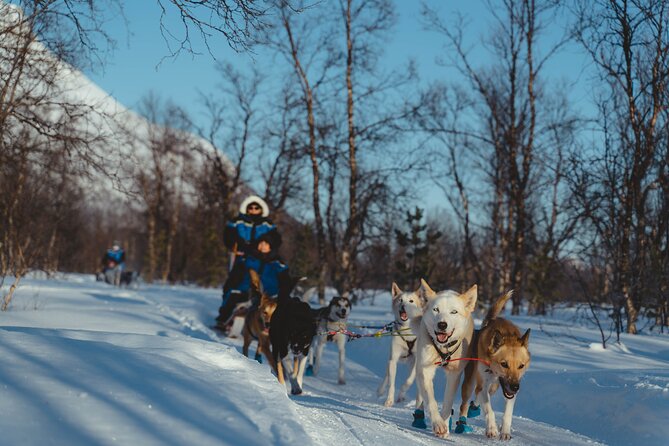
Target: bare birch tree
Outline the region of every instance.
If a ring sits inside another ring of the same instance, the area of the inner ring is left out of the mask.
[[[669,62],[668,5],[665,1],[609,0],[611,1],[578,2],[576,10],[577,17],[576,36],[598,69],[602,81],[600,106],[604,139],[603,155],[586,161],[595,169],[595,177],[585,201],[601,202],[601,207],[588,207],[588,216],[610,258],[612,291],[621,295],[626,315],[626,329],[628,333],[636,333],[638,317],[642,308],[666,300],[667,280],[656,282],[649,277],[648,272],[653,271],[660,277],[666,274],[666,260],[656,261],[666,257],[666,224],[658,211],[666,207],[666,160],[667,128],[666,111]],[[659,233],[655,228],[656,222],[661,229]],[[649,296],[656,296],[649,303]]]

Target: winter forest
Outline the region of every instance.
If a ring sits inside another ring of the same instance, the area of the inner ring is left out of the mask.
[[[669,434],[669,74],[669,0],[133,0],[0,0],[0,358],[0,445],[385,445],[423,444],[596,445],[664,445]]]
[[[191,39],[206,42],[219,35],[238,53],[274,61],[270,72],[257,65],[238,66],[216,59],[217,48],[206,44],[200,57],[210,57],[221,78],[197,100],[206,119],[196,119],[170,99],[169,92],[147,93],[137,114],[104,98],[93,101],[82,92],[80,69],[105,64],[105,55],[119,37],[104,27],[107,15],[124,10],[122,0],[4,0],[0,5],[0,272],[3,312],[16,303],[14,291],[29,271],[95,273],[112,238],[124,242],[129,262],[146,283],[195,284],[219,288],[227,276],[229,257],[221,239],[225,222],[237,214],[240,200],[252,190],[265,199],[284,238],[281,254],[294,275],[304,276],[323,298],[327,286],[355,297],[358,289],[389,289],[391,282],[414,289],[423,277],[436,289],[464,290],[478,283],[480,305],[486,306],[504,291],[514,289],[512,314],[545,315],[557,304],[575,304],[598,325],[604,344],[622,333],[667,330],[669,313],[669,2],[653,0],[491,0],[485,4],[493,14],[484,36],[469,34],[466,20],[439,2],[415,2],[423,25],[443,46],[438,58],[445,74],[436,81],[422,81],[411,60],[400,61],[392,71],[379,63],[398,16],[392,0],[273,1],[227,0],[155,0],[167,15],[179,17],[180,29],[156,26],[166,37],[165,58],[195,51]],[[573,67],[574,79],[553,78],[545,67],[568,45],[579,48],[587,64]],[[571,103],[567,94],[575,82],[587,84],[587,107]],[[440,197],[437,204],[425,198],[427,189]]]

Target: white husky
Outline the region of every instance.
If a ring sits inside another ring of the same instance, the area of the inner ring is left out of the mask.
[[[424,415],[423,404],[427,406],[425,411],[431,420],[433,432],[441,438],[449,435],[449,421],[455,394],[467,362],[458,359],[466,357],[470,351],[474,328],[474,324],[471,314],[475,309],[477,298],[477,286],[475,285],[463,294],[450,290],[435,293],[423,279],[421,287],[424,291],[427,301],[422,318],[411,325],[417,335],[416,356],[416,371],[419,393],[416,414]],[[447,382],[441,414],[434,394],[434,377],[438,367],[443,367],[447,378]]]
[[[393,406],[395,390],[395,383],[398,361],[407,361],[409,369],[409,376],[401,387],[396,401],[400,402],[404,400],[407,391],[413,383],[415,378],[415,348],[416,337],[411,331],[410,324],[412,319],[419,318],[422,314],[425,301],[418,290],[413,292],[403,292],[395,282],[391,289],[394,320],[391,328],[396,332],[391,341],[390,354],[385,377],[378,389],[378,395],[382,397],[387,387],[388,391],[384,405],[388,407]]]

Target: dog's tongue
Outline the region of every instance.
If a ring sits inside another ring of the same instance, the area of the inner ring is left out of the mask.
[[[408,316],[406,312],[405,311],[401,311],[400,313],[400,317],[402,321],[406,321],[408,318]]]
[[[438,342],[443,343],[447,341],[449,337],[447,333],[437,333],[437,338]]]
[[[269,328],[267,327],[263,329],[263,333],[266,334],[270,333],[269,332]]]

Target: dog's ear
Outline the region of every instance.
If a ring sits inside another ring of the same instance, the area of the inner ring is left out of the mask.
[[[528,328],[524,335],[519,339],[522,345],[527,348],[529,343],[529,340],[531,329]]]
[[[466,308],[470,313],[474,312],[476,307],[477,297],[477,285],[475,284],[468,290],[464,293],[460,295],[460,299],[462,299],[464,303]]]
[[[259,293],[262,293],[262,284],[259,276],[257,272],[253,269],[249,269],[250,282],[251,288],[255,291]]]
[[[427,282],[423,279],[421,277],[421,285],[419,289],[419,294],[425,301],[429,301],[435,298],[437,293],[431,289]]]
[[[402,291],[398,285],[394,282],[392,284],[391,291],[392,299],[395,300],[402,292]]]
[[[497,352],[504,344],[504,339],[500,331],[499,330],[495,330],[491,338],[489,349],[493,353]]]

